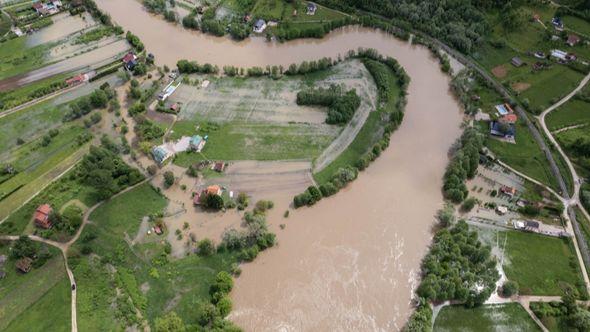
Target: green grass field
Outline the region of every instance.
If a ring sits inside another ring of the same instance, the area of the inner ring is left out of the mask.
[[[563,106],[547,115],[546,120],[548,128],[552,131],[571,126],[580,125],[590,125],[590,104],[583,101],[574,99],[570,101]]]
[[[212,126],[204,126],[197,134],[209,136],[207,143],[201,154],[191,153],[180,153],[175,160],[176,164],[186,167],[197,161],[203,160],[203,154],[207,159],[220,160],[276,160],[299,159],[312,159],[318,156],[324,148],[328,146],[333,139],[333,135],[319,133],[310,125],[301,124],[283,125],[260,124],[240,122],[231,122]],[[177,138],[184,135],[195,135],[195,121],[177,121],[173,127],[174,133],[173,137]]]
[[[453,332],[457,331],[466,332],[481,332],[510,331],[517,332],[540,331],[540,329],[520,304],[512,303],[513,304],[491,305],[483,306],[469,309],[462,306],[447,306],[442,309],[436,318],[434,325],[433,331],[438,332]]]
[[[513,77],[512,79],[519,82],[525,82],[531,84],[530,88],[520,94],[520,98],[529,100],[531,107],[542,110],[550,106],[576,88],[582,79],[584,75],[562,65],[555,65],[549,70],[545,70],[535,73],[529,73],[520,77]]]
[[[577,288],[582,296],[587,296],[578,262],[570,239],[550,237],[536,234],[513,231],[505,232],[507,239],[505,250],[504,270],[508,279],[518,283],[521,295],[549,295],[558,296],[563,294],[563,289],[568,284]]]
[[[60,251],[52,247],[47,247],[54,256],[39,268],[33,268],[28,274],[19,273],[14,266],[14,260],[9,260],[5,265],[6,277],[0,282],[0,331],[28,331],[40,329],[50,331],[70,331],[70,296],[71,292],[62,257]],[[8,245],[3,245],[0,249],[0,253],[8,254]]]
[[[119,330],[130,324],[129,308],[109,305],[117,297],[113,289],[118,272],[127,280],[121,288],[120,298],[131,297],[135,306],[143,302],[147,304],[138,308],[152,325],[155,318],[170,310],[177,312],[186,323],[195,323],[199,314],[198,307],[199,303],[210,302],[209,287],[218,271],[229,270],[231,264],[237,261],[234,254],[221,253],[205,258],[195,255],[191,255],[178,260],[169,260],[163,252],[164,246],[161,237],[148,238],[145,242],[131,246],[125,239],[126,235],[134,237],[144,216],[161,212],[167,203],[166,199],[155,191],[150,185],[145,184],[102,205],[89,217],[93,221],[84,231],[81,239],[87,234],[94,234],[98,237],[84,245],[83,240],[76,244],[76,250],[85,245],[90,245],[93,252],[104,258],[103,260],[93,259],[89,256],[73,257],[74,272],[78,281],[78,323],[81,330]],[[105,262],[110,262],[117,270],[116,274],[104,266]]]
[[[6,15],[2,12],[0,14],[0,37],[4,36],[10,30],[12,23],[11,19]]]
[[[585,35],[586,37],[590,37],[590,23],[580,18],[573,16],[572,16],[567,15],[562,17],[562,19],[565,25],[566,29],[575,31],[576,32]]]
[[[57,88],[51,89],[50,87],[61,83],[65,85],[65,80],[72,75],[67,73],[65,74],[60,74],[46,79],[31,83],[10,91],[0,93],[0,110],[6,110],[21,105],[34,99],[47,94],[40,91],[49,91],[53,90],[57,92]]]
[[[582,127],[580,128],[576,128],[561,132],[554,135],[559,143],[562,147],[570,159],[574,164],[574,166],[581,177],[585,178],[590,176],[590,158],[584,158],[575,154],[572,150],[572,148],[578,139],[590,140],[590,127]]]
[[[576,220],[577,220],[584,237],[584,241],[585,241],[588,247],[590,247],[590,220],[587,219],[582,212],[578,207],[575,207]],[[590,266],[586,266],[586,269],[589,274],[590,272]],[[578,239],[579,242],[582,239]]]

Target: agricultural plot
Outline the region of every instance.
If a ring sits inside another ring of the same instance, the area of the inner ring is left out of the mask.
[[[200,304],[210,302],[209,287],[217,272],[223,270],[227,271],[236,259],[231,253],[220,253],[204,258],[192,254],[179,260],[169,261],[160,237],[132,245],[126,239],[135,237],[143,217],[162,212],[167,203],[166,199],[154,190],[149,184],[145,184],[106,203],[97,209],[89,218],[94,222],[86,227],[75,249],[80,250],[85,247],[105,259],[100,260],[91,255],[85,255],[71,260],[78,283],[78,323],[81,330],[95,329],[108,330],[118,330],[137,322],[136,308],[151,325],[155,318],[172,309],[188,324],[195,323],[200,315]],[[112,286],[114,283],[119,290],[118,295]],[[116,269],[109,269],[105,263],[111,264]]]
[[[441,309],[434,323],[433,331],[442,332],[460,331],[465,332],[508,331],[520,332],[541,331],[532,319],[521,305],[516,303],[511,304],[489,305],[468,309],[463,306],[447,306]]]
[[[28,331],[40,329],[55,331],[70,331],[70,296],[71,292],[68,278],[65,271],[63,259],[60,252],[55,248],[47,247],[53,256],[39,268],[34,268],[24,275],[16,270],[14,260],[8,260],[5,265],[6,276],[0,285],[0,328],[4,331]],[[8,255],[8,245],[3,243],[0,247],[0,254]]]
[[[202,155],[185,153],[178,156],[175,163],[185,166],[195,161],[205,158],[230,160],[260,160],[315,159],[341,132],[341,127],[325,124],[326,110],[319,108],[301,107],[296,104],[296,93],[310,85],[327,87],[332,84],[345,85],[347,89],[355,88],[364,103],[357,112],[370,111],[375,100],[376,88],[370,75],[359,61],[353,61],[340,64],[327,72],[316,76],[312,80],[308,77],[286,77],[279,80],[273,80],[266,78],[224,78],[213,81],[206,89],[182,85],[172,97],[171,102],[181,103],[180,120],[173,126],[172,138],[197,134],[209,136]]]
[[[130,49],[128,43],[119,36],[113,35],[114,30],[97,24],[89,14],[85,13],[79,16],[72,16],[68,13],[61,13],[52,17],[54,23],[39,30],[29,35],[25,35],[2,43],[0,49],[0,91],[10,91],[20,87],[58,75],[66,73],[72,74],[98,68],[109,63]]]

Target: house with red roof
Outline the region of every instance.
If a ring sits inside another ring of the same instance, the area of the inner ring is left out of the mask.
[[[505,115],[499,120],[505,123],[515,124],[518,120],[518,116],[515,114],[512,113],[510,114]]]
[[[39,206],[35,212],[34,217],[34,221],[36,225],[37,226],[45,229],[49,229],[52,225],[50,220],[49,219],[50,213],[51,215],[52,210],[51,206],[47,204],[44,204]]]
[[[570,34],[568,35],[567,44],[572,47],[576,45],[581,41],[580,37],[574,34]]]
[[[129,52],[124,56],[122,60],[126,69],[131,70],[135,69],[134,68],[137,64],[137,57],[133,52]]]

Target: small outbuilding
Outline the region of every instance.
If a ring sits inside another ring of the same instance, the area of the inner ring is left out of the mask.
[[[514,65],[516,67],[520,67],[524,65],[524,62],[518,57],[513,57],[511,60],[512,65]]]
[[[308,2],[307,7],[307,15],[315,15],[315,14],[317,10],[317,6],[316,4],[312,2]]]
[[[36,210],[34,215],[34,219],[35,225],[41,228],[48,229],[52,226],[51,222],[49,217],[52,211],[52,210],[51,206],[47,204],[44,204],[39,206]]]
[[[216,162],[213,167],[213,170],[217,172],[222,173],[225,169],[225,163],[223,162]]]
[[[124,56],[122,60],[124,64],[124,66],[127,70],[132,71],[138,63],[137,61],[137,57],[133,52],[129,52]]]
[[[266,22],[262,19],[258,19],[255,23],[253,29],[255,33],[263,33],[267,26]]]
[[[190,149],[194,151],[199,152],[203,149],[206,143],[205,139],[199,135],[196,135],[191,137],[189,144]]]
[[[570,34],[569,33],[568,38],[566,43],[570,46],[572,47],[576,45],[581,41],[580,37],[574,34]]]
[[[500,190],[502,193],[508,196],[513,197],[516,195],[517,191],[514,187],[504,186],[502,186]]]
[[[157,146],[152,149],[152,155],[154,159],[157,163],[161,165],[168,159],[174,155],[173,153],[168,150],[165,146]]]

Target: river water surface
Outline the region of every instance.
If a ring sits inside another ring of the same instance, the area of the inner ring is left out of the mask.
[[[147,14],[134,0],[97,0],[99,7],[108,12],[116,22],[139,36],[149,51],[155,54],[157,64],[174,65],[178,59],[189,59],[221,65],[251,66],[284,65],[327,56],[334,58],[358,47],[375,48],[382,54],[395,57],[411,77],[406,115],[402,125],[392,136],[390,147],[353,183],[334,197],[323,200],[314,207],[293,211],[287,220],[281,214],[289,204],[287,197],[275,202],[277,209],[268,217],[274,224],[285,223],[287,228],[278,231],[278,246],[260,255],[253,263],[245,265],[232,294],[234,309],[230,318],[248,331],[381,331],[400,330],[411,311],[410,301],[417,279],[421,259],[427,251],[435,213],[442,205],[441,185],[449,148],[460,133],[460,107],[449,92],[449,79],[441,73],[437,63],[425,48],[412,46],[379,31],[355,27],[341,29],[320,40],[300,40],[281,44],[269,43],[261,38],[253,38],[240,43],[184,30]]]

